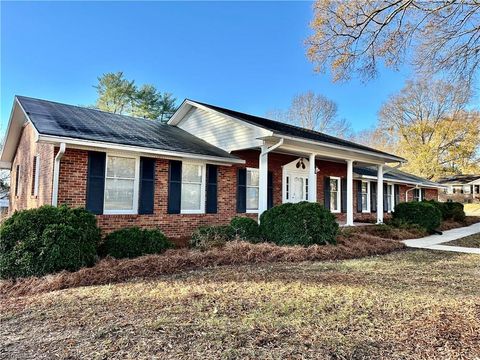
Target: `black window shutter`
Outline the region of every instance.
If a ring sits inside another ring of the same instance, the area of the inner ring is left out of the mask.
[[[140,180],[139,199],[139,203],[138,214],[154,214],[154,198],[155,176],[155,158],[140,157]]]
[[[383,211],[386,212],[388,211],[388,185],[384,183],[383,186]]]
[[[362,181],[356,181],[357,185],[357,212],[361,213],[363,209],[362,198]]]
[[[180,213],[181,207],[181,189],[182,167],[182,161],[170,160],[169,163],[169,173],[168,196],[168,208],[167,210],[169,214],[176,214]]]
[[[324,207],[330,210],[330,177],[325,176],[324,179]]]
[[[341,181],[341,212],[344,213],[347,211],[347,180],[346,178],[342,178]]]
[[[268,174],[268,182],[267,201],[267,209],[269,209],[273,207],[273,172],[269,171]]]
[[[237,176],[237,213],[245,213],[246,211],[246,169],[242,168],[244,169],[238,169]]]
[[[104,206],[105,177],[106,155],[107,153],[90,151],[88,153],[87,187],[86,202],[86,209],[95,214],[103,214]]]
[[[206,167],[207,179],[206,202],[206,213],[217,213],[217,194],[218,170],[218,166],[209,164],[208,163]]]
[[[400,202],[400,186],[397,184],[394,185],[395,199],[395,205],[399,204]]]
[[[421,188],[419,190],[420,195],[419,198],[420,196],[420,201],[423,201],[425,197],[424,196],[425,194],[424,193],[425,189]]]
[[[376,192],[377,187],[377,183],[376,182],[372,182],[370,183],[371,189],[371,210],[372,212],[376,212],[377,210],[377,190]]]

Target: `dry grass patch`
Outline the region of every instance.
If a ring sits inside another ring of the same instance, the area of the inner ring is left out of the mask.
[[[477,255],[421,251],[402,251],[382,256],[332,262],[278,263],[216,267],[121,284],[84,287],[17,298],[11,297],[1,302],[0,355],[5,358],[33,358],[195,359],[472,359],[480,357],[480,270]]]
[[[455,240],[442,244],[443,245],[459,246],[462,247],[480,248],[480,234],[475,234],[470,236],[469,236]]]
[[[102,260],[94,267],[82,269],[76,272],[64,272],[39,278],[34,277],[12,281],[0,281],[0,295],[5,296],[17,296],[51,291],[74,287],[117,283],[139,278],[146,279],[174,273],[208,267],[278,262],[293,262],[348,259],[387,253],[404,248],[403,244],[366,235],[358,234],[354,236],[339,236],[338,245],[329,245],[304,247],[298,246],[278,246],[270,243],[256,244],[235,241],[227,243],[224,247],[216,248],[206,251],[201,251],[185,249],[169,250],[163,254],[145,256],[134,259],[126,259],[120,260],[109,258]]]
[[[440,229],[442,231],[468,226],[480,222],[480,216],[467,216],[464,221],[460,222],[452,220],[448,220],[442,221],[442,223]]]

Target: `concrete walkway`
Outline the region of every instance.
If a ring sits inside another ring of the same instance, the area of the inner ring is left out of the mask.
[[[405,240],[402,242],[407,245],[407,247],[447,251],[467,253],[480,254],[480,248],[475,248],[441,245],[440,244],[458,239],[478,233],[480,233],[480,222],[466,227],[444,231],[442,235],[432,235],[422,238],[417,239]]]

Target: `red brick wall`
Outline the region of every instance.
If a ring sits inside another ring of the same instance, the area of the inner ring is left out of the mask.
[[[230,219],[236,215],[236,195],[237,169],[241,166],[258,168],[259,151],[248,150],[235,152],[236,155],[246,160],[246,165],[228,166],[219,166],[218,189],[218,214],[167,214],[168,184],[168,160],[162,159],[156,159],[156,176],[154,208],[154,214],[148,215],[97,215],[99,225],[105,233],[128,226],[139,226],[147,228],[159,227],[168,237],[175,238],[187,237],[198,227],[204,225],[214,225],[228,223]],[[67,149],[61,161],[59,188],[59,204],[84,207],[86,199],[86,188],[88,152],[83,150]],[[282,166],[296,159],[296,156],[272,153],[269,156],[269,171],[274,172],[274,205],[282,204]],[[346,177],[346,164],[319,160],[316,164],[319,170],[317,177],[317,200],[323,204],[324,198],[324,192],[323,185],[325,176],[331,176]],[[368,220],[372,221],[376,219],[376,213],[367,214],[356,213],[356,198],[357,190],[354,186],[354,203],[355,219],[364,221]],[[401,201],[404,201],[406,186],[400,186]],[[426,192],[428,198],[434,195],[435,190]],[[335,214],[339,219],[344,220],[345,214]],[[257,214],[242,214],[256,219]]]
[[[51,204],[52,189],[53,183],[53,173],[54,151],[53,145],[38,143],[35,142],[35,130],[31,124],[27,124],[23,129],[20,138],[17,150],[12,163],[12,168],[10,181],[11,185],[10,198],[10,213],[19,210],[34,208],[47,204]],[[37,196],[32,196],[33,176],[33,163],[35,155],[39,155],[39,173],[38,192]],[[17,174],[17,165],[20,165],[18,194],[15,197],[15,181]]]

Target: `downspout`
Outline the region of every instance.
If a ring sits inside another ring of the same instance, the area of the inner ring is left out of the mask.
[[[66,149],[66,144],[61,142],[59,150],[56,156],[55,155],[54,166],[53,182],[52,197],[52,206],[57,206],[58,202],[58,195],[59,179],[60,165],[60,161],[64,154]]]
[[[420,188],[419,184],[416,184],[415,187],[408,189],[405,191],[405,202],[408,202],[408,192],[409,192],[413,190],[418,189]]]

